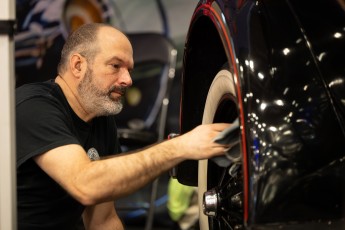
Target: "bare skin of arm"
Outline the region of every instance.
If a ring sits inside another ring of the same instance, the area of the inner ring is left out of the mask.
[[[137,152],[96,161],[90,161],[82,147],[78,145],[68,145],[56,148],[34,158],[36,163],[52,178],[58,183],[77,200],[85,206],[93,205],[104,202],[111,201],[129,194],[137,190],[145,185],[164,172],[186,159],[193,159],[195,160],[204,159],[223,154],[226,147],[215,143],[211,140],[220,132],[230,124],[211,124],[199,126],[189,132],[176,138],[163,142]]]
[[[103,203],[93,206],[87,206],[83,214],[83,218],[85,229],[90,230],[100,230],[98,229],[107,230],[124,230],[124,229],[123,225],[116,212],[114,208],[114,202],[105,202],[107,203]]]

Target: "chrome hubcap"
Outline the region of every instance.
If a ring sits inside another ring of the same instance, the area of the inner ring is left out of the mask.
[[[214,217],[217,215],[217,211],[219,202],[219,195],[215,189],[211,189],[211,190],[205,192],[203,196],[203,213],[208,216],[213,217]]]

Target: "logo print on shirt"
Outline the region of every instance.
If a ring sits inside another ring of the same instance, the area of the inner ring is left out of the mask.
[[[87,152],[88,157],[93,161],[101,159],[100,158],[98,152],[95,148],[91,147],[93,148],[90,148]]]

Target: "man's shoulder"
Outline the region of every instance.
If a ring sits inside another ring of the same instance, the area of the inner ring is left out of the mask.
[[[57,98],[61,96],[61,92],[62,92],[59,87],[54,81],[55,80],[48,80],[50,81],[32,83],[23,85],[17,88],[15,92],[16,98],[16,105],[18,105],[25,101],[26,101],[33,98],[40,98],[44,97],[51,98]]]

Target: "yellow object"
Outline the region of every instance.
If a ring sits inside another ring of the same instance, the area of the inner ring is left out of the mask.
[[[127,101],[130,106],[136,106],[140,103],[142,98],[142,94],[140,90],[141,89],[139,89],[135,87],[132,87],[127,90],[126,97]]]
[[[189,207],[190,205],[191,198],[195,189],[194,187],[184,185],[178,182],[178,180],[176,179],[171,178],[169,181],[168,188],[168,199],[167,206],[169,213],[170,216],[172,220],[177,221],[181,218]]]

